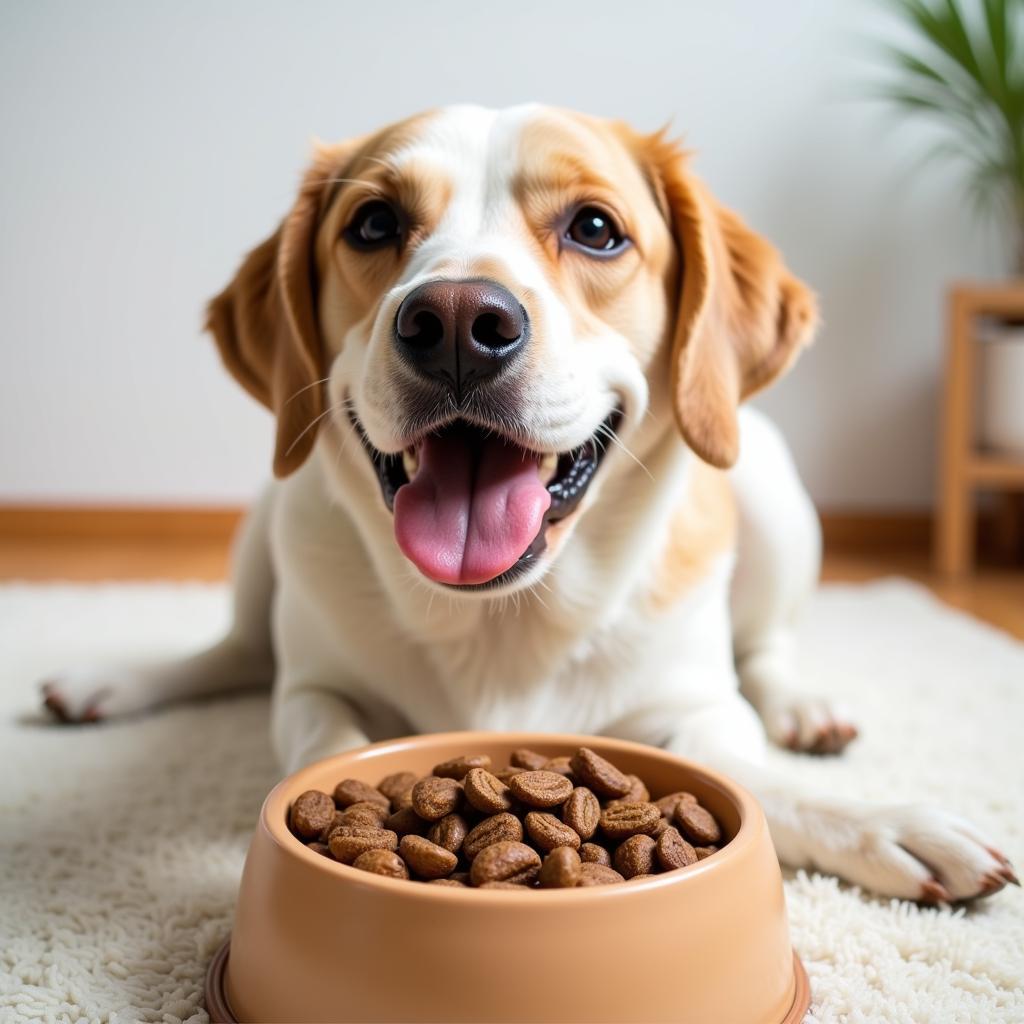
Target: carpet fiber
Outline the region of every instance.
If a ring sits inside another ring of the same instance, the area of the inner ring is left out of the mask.
[[[216,635],[227,613],[224,590],[201,585],[0,586],[0,1021],[206,1021],[200,995],[205,965],[230,930],[232,907],[245,849],[263,797],[277,775],[267,740],[267,701],[249,697],[169,710],[141,720],[76,730],[46,727],[36,713],[34,682],[56,667],[175,653]],[[842,758],[822,762],[776,752],[774,758],[837,792],[891,800],[928,798],[965,812],[996,837],[1018,868],[1024,867],[1024,646],[933,601],[926,592],[900,581],[823,588],[803,624],[802,666],[808,682],[854,706],[864,735]],[[830,878],[797,874],[786,881],[793,939],[810,975],[814,1000],[809,1022],[997,1022],[1024,1021],[1024,891],[1012,889],[964,910],[928,909],[866,897]]]

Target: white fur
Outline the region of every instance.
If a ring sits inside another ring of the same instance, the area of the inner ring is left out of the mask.
[[[415,157],[445,170],[453,185],[453,198],[441,224],[417,251],[361,336],[335,336],[328,321],[323,326],[332,353],[329,398],[342,411],[347,394],[374,445],[395,452],[406,444],[391,385],[397,371],[389,327],[402,298],[423,281],[440,274],[469,275],[483,256],[496,261],[529,298],[548,334],[542,375],[532,382],[519,424],[526,443],[539,450],[562,451],[588,438],[619,396],[627,412],[621,435],[641,460],[616,447],[610,452],[557,554],[505,592],[461,593],[426,582],[400,554],[368,460],[343,411],[325,419],[312,457],[288,479],[268,486],[239,542],[235,627],[217,648],[182,665],[148,671],[66,673],[49,690],[72,718],[90,709],[103,716],[135,711],[162,702],[274,679],[273,740],[287,771],[361,743],[403,733],[470,728],[604,733],[658,744],[729,771],[754,790],[764,803],[781,858],[791,865],[818,867],[884,893],[915,899],[934,878],[957,900],[989,888],[1004,864],[989,842],[964,821],[936,808],[878,806],[833,799],[771,774],[762,765],[766,737],[802,748],[846,724],[845,712],[804,694],[796,678],[792,637],[797,615],[816,582],[821,547],[816,517],[780,436],[761,415],[741,413],[741,458],[731,477],[739,509],[739,543],[670,609],[653,614],[645,599],[695,458],[670,429],[663,383],[649,380],[624,339],[609,328],[595,336],[575,337],[567,309],[522,241],[509,188],[519,128],[536,108],[499,113],[456,107],[435,119],[414,146]]]

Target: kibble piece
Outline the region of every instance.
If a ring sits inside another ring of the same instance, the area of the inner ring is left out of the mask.
[[[637,834],[647,834],[654,831],[661,816],[657,806],[651,803],[620,803],[605,808],[601,815],[600,826],[603,833],[611,840],[623,840]]]
[[[466,888],[467,887],[466,883],[460,880],[457,880],[451,877],[445,878],[437,878],[429,880],[428,884],[443,886]]]
[[[548,760],[545,756],[527,748],[520,748],[512,752],[510,759],[510,766],[530,770],[540,770],[547,764]]]
[[[692,803],[697,803],[696,797],[691,793],[683,791],[678,791],[666,795],[660,798],[655,802],[662,814],[667,818],[672,819],[674,815],[675,809],[680,800],[685,800]]]
[[[539,874],[539,883],[542,888],[571,888],[576,886],[580,879],[582,863],[579,855],[576,850],[569,846],[563,846],[552,849],[544,859]]]
[[[684,867],[696,862],[697,855],[692,845],[686,841],[675,827],[668,827],[658,838],[656,844],[656,853],[657,859],[661,866],[666,871]]]
[[[567,777],[572,776],[571,758],[567,755],[549,759],[538,769],[557,773]]]
[[[346,822],[343,816],[345,812],[343,811],[335,810],[331,821],[322,831],[319,837],[319,842],[327,844],[330,834],[335,828],[350,822]]]
[[[698,804],[681,801],[675,807],[674,818],[675,822],[685,837],[693,843],[705,846],[718,843],[721,838],[721,830],[716,820],[711,813]]]
[[[396,850],[398,846],[398,838],[396,833],[390,830],[366,826],[342,826],[332,832],[328,844],[332,855],[340,862],[350,864],[364,852],[375,849]]]
[[[528,884],[535,879],[540,870],[541,860],[537,852],[523,843],[504,841],[487,846],[474,858],[470,872],[471,885],[480,886],[488,882],[512,882],[520,884]]]
[[[607,760],[588,748],[582,746],[572,758],[570,763],[573,774],[586,786],[599,796],[612,799],[621,798],[629,792],[631,784],[627,776]]]
[[[513,795],[523,803],[533,807],[547,808],[563,803],[569,796],[573,789],[572,782],[564,776],[548,770],[524,771],[511,779],[508,787]]]
[[[304,840],[317,840],[325,828],[333,822],[335,810],[334,802],[328,794],[317,790],[308,790],[295,799],[290,809],[289,820],[291,831]]]
[[[585,841],[591,839],[595,833],[599,824],[601,811],[600,802],[592,791],[585,787],[575,787],[562,808],[562,820],[577,833],[581,839]]]
[[[504,881],[490,881],[482,884],[476,888],[485,889],[502,889],[514,891],[523,891],[527,889],[527,885],[523,883],[510,882]]]
[[[435,821],[456,810],[463,796],[462,787],[458,781],[447,778],[427,777],[418,782],[412,789],[412,809],[424,820]]]
[[[393,812],[411,808],[412,806],[412,795],[416,782],[414,784],[394,797],[391,801],[391,808]],[[418,777],[417,782],[422,781]]]
[[[452,778],[458,780],[463,780],[472,768],[490,769],[492,759],[487,755],[464,755],[442,763],[434,767],[433,776]]]
[[[454,853],[421,836],[405,835],[398,846],[402,858],[411,871],[419,877],[429,880],[445,877],[457,867],[458,859]]]
[[[334,801],[339,808],[346,808],[356,803],[366,801],[380,804],[390,809],[390,800],[385,795],[375,788],[360,780],[349,778],[338,783],[334,791]]]
[[[581,845],[579,852],[581,859],[584,863],[594,863],[611,867],[611,854],[606,848],[597,844],[588,842]]]
[[[511,813],[502,813],[484,819],[465,836],[462,846],[463,857],[471,861],[486,847],[502,841],[521,842],[523,838],[523,826],[519,819]]]
[[[399,835],[414,834],[422,835],[427,830],[428,824],[416,814],[412,807],[408,806],[397,810],[385,820],[383,827],[393,831]]]
[[[469,827],[465,819],[457,813],[452,813],[440,819],[431,826],[427,833],[427,839],[453,853],[458,853],[469,831]]]
[[[583,862],[581,866],[580,876],[577,886],[582,887],[611,884],[625,881],[624,877],[617,871],[612,868],[601,864],[590,862]]]
[[[673,827],[671,821],[663,816],[658,819],[658,820],[653,830],[649,834],[656,839],[660,837],[667,829]]]
[[[379,849],[371,849],[359,855],[353,862],[353,867],[361,870],[391,878],[408,879],[409,873],[405,863],[399,855],[391,850]]]
[[[512,777],[528,769],[520,767],[512,766],[494,770],[492,774],[507,786]]]
[[[474,767],[464,777],[464,789],[467,802],[475,809],[487,815],[509,811],[513,805],[513,801],[510,788],[488,770]]]
[[[526,832],[536,847],[545,852],[561,847],[579,848],[580,836],[568,825],[549,812],[532,811],[525,814],[524,823]]]
[[[652,874],[656,869],[655,850],[657,845],[655,840],[647,835],[638,834],[631,837],[623,842],[616,850],[613,860],[614,867],[624,878],[629,879],[641,874]]]
[[[702,846],[694,847],[695,854],[698,860],[702,860],[717,852],[719,848],[713,844],[708,846]]]
[[[622,799],[632,802],[650,802],[650,794],[648,788],[640,778],[634,774],[630,774],[626,776],[630,784],[630,788]]]
[[[389,816],[389,809],[387,805],[376,802],[360,801],[348,806],[337,814],[338,824],[349,825],[369,825],[382,826],[384,822]]]
[[[395,800],[413,787],[420,777],[408,770],[387,775],[376,788],[394,804]],[[393,810],[398,809],[393,806]]]
[[[333,859],[329,847],[325,843],[317,841],[317,842],[308,843],[307,847],[314,852],[327,857]]]

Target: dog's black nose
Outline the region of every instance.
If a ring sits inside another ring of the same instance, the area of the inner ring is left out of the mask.
[[[451,388],[458,400],[471,389],[506,366],[528,341],[529,325],[525,310],[510,291],[492,280],[474,279],[470,280],[434,280],[419,286],[406,296],[396,314],[395,337],[399,353],[422,373],[441,380]]]

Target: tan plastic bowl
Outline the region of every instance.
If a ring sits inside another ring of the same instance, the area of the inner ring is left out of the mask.
[[[210,966],[206,1000],[213,1022],[588,1022],[776,1024],[801,1021],[810,1000],[806,977],[790,945],[780,871],[762,812],[752,796],[725,777],[656,749],[623,741],[570,735],[462,732],[407,738],[368,746],[315,764],[280,782],[267,797],[245,863],[232,938]],[[721,851],[687,868],[650,879],[577,890],[512,891],[460,889],[384,878],[337,863],[308,850],[289,833],[286,822],[290,802],[308,788],[330,791],[341,778],[354,777],[373,784],[399,769],[428,774],[435,764],[464,753],[485,753],[502,765],[514,749],[525,746],[552,756],[568,753],[585,744],[646,781],[654,797],[686,788],[717,816],[730,841]]]

